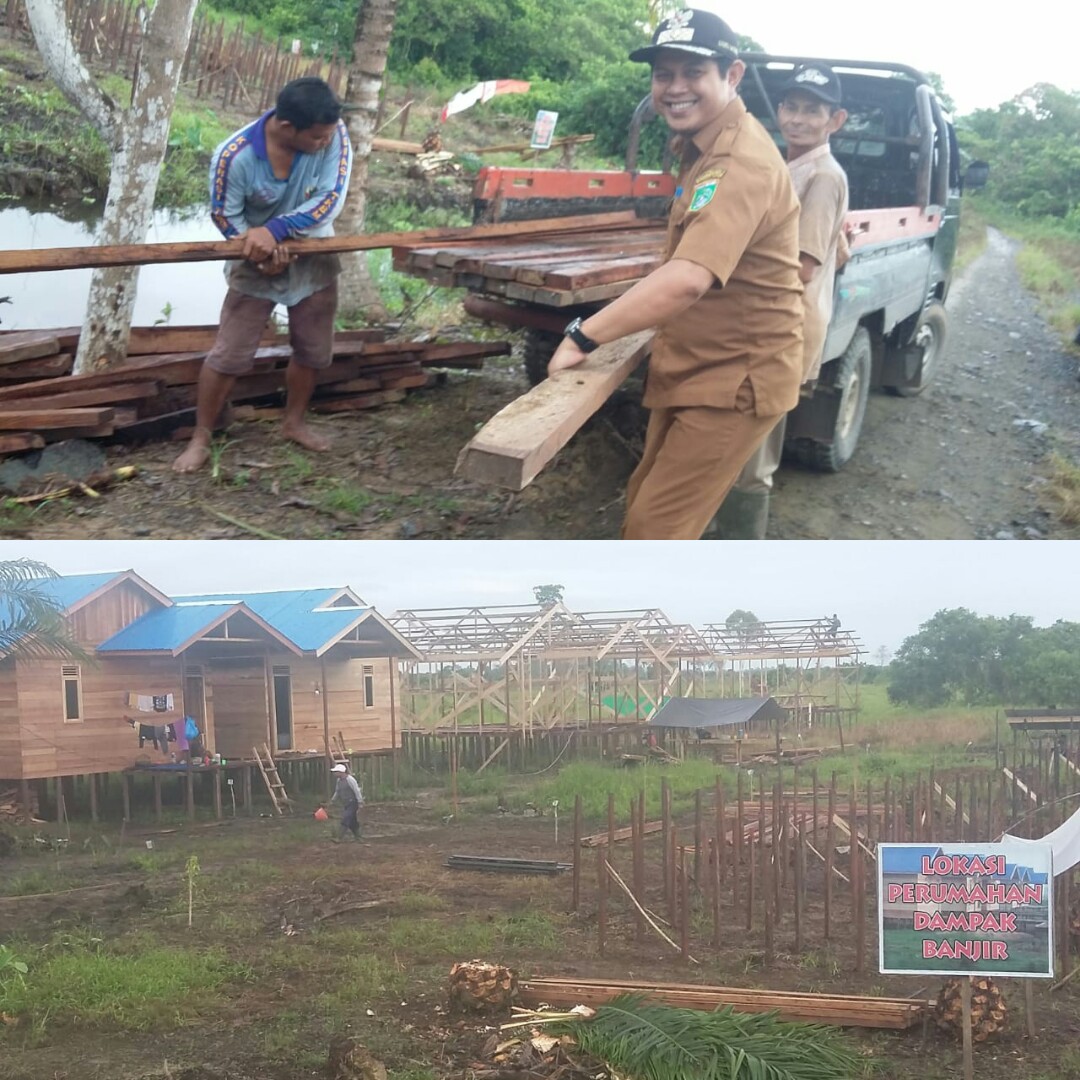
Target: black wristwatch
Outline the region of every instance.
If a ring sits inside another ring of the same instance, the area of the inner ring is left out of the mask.
[[[564,331],[564,336],[569,337],[578,347],[583,352],[587,354],[599,348],[599,343],[588,336],[582,329],[582,317],[577,317],[568,324]]]

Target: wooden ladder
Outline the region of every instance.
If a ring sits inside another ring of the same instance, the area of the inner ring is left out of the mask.
[[[281,780],[274,762],[269,745],[264,743],[265,762],[258,746],[253,747],[255,758],[269,794],[276,813],[281,816],[284,812],[283,807],[291,813],[291,801]]]
[[[332,764],[344,764],[349,767],[349,757],[343,736],[340,732],[331,737],[330,755],[332,760]]]

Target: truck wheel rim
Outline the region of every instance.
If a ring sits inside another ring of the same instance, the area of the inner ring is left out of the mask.
[[[840,414],[839,433],[841,438],[847,438],[854,424],[858,412],[861,384],[861,374],[857,367],[851,373],[844,391]]]
[[[924,383],[928,381],[928,377],[936,364],[939,345],[939,340],[932,326],[927,323],[921,327],[916,338],[916,343],[922,350],[920,382]]]

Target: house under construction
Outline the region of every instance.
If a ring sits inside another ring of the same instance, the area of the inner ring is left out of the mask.
[[[859,640],[830,619],[756,623],[735,629],[712,623],[701,629],[672,622],[660,609],[576,613],[561,604],[430,609],[398,611],[387,620],[423,657],[404,661],[401,712],[403,730],[437,733],[472,733],[497,729],[527,733],[645,721],[667,696],[700,697],[775,696],[801,728],[857,708]]]

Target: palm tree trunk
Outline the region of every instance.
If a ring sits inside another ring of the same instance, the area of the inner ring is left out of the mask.
[[[363,0],[357,22],[353,59],[349,68],[345,96],[347,106],[346,121],[355,154],[348,196],[337,222],[339,231],[344,234],[358,234],[364,229],[368,167],[378,112],[379,99],[396,12],[397,0]],[[368,323],[384,320],[388,315],[371,275],[364,252],[342,255],[343,270],[339,284],[340,305],[343,313],[356,315],[361,312]]]

